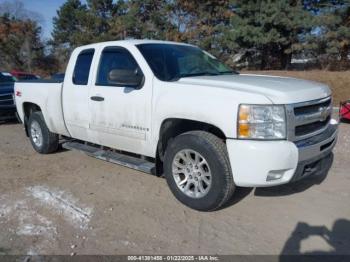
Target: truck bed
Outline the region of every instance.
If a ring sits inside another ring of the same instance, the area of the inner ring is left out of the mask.
[[[27,103],[35,104],[40,107],[44,117],[46,123],[50,131],[54,133],[70,136],[66,128],[64,121],[62,106],[62,90],[63,84],[55,80],[54,81],[48,80],[26,80],[26,81],[15,82],[16,105],[19,116],[24,123],[26,120],[24,114],[25,110],[22,110],[26,107]]]

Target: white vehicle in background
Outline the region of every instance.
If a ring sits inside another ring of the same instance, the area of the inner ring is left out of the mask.
[[[208,211],[220,208],[232,197],[236,186],[249,187],[265,187],[283,184],[316,174],[323,168],[325,161],[331,157],[331,152],[337,140],[337,125],[331,120],[332,102],[330,89],[324,84],[291,78],[242,74],[236,73],[212,56],[195,46],[171,42],[144,40],[129,40],[93,44],[76,48],[71,56],[65,75],[63,83],[51,81],[21,82],[15,84],[16,102],[18,113],[24,124],[26,131],[35,150],[44,154],[56,152],[60,136],[65,139],[64,147],[79,150],[98,158],[147,172],[165,176],[171,190],[178,200],[194,209]]]

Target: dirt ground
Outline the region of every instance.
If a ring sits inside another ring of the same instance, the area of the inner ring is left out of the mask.
[[[194,211],[180,204],[169,191],[165,180],[88,157],[78,152],[63,151],[50,155],[42,155],[35,153],[25,135],[21,125],[13,123],[0,124],[0,254],[181,254],[350,254],[350,124],[341,124],[339,141],[334,153],[333,166],[326,177],[305,180],[297,184],[265,189],[239,188],[229,206],[219,211],[208,213]]]

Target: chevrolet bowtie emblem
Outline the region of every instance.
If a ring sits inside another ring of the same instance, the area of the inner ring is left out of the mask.
[[[319,109],[321,120],[322,121],[326,120],[328,116],[328,108],[326,107],[320,107]]]

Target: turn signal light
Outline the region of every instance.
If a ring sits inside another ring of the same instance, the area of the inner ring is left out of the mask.
[[[249,118],[249,107],[247,106],[242,105],[240,108],[239,112],[238,131],[239,134],[237,135],[240,137],[249,137],[250,126],[248,122]]]

